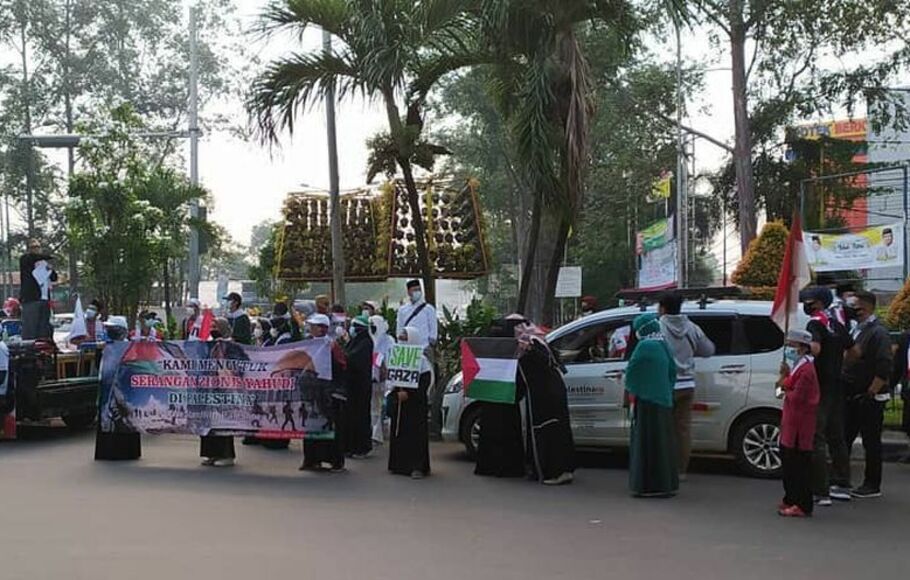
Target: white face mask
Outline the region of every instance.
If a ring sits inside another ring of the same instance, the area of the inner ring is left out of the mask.
[[[94,319],[97,314],[97,311],[90,309],[85,311],[85,317],[89,319]]]
[[[197,315],[197,313],[195,309],[191,307],[190,307],[186,309],[186,313],[187,315],[192,317]]]
[[[417,303],[421,301],[423,297],[423,295],[422,291],[418,290],[413,292],[410,295],[410,299],[412,303]]]
[[[275,328],[271,328],[270,331],[270,336],[273,338],[277,338],[279,335],[279,333],[277,329]]]
[[[361,315],[367,318],[369,318],[372,314],[367,310],[363,310],[361,313]]]

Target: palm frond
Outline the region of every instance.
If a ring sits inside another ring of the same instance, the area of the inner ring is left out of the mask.
[[[344,41],[349,37],[351,17],[351,9],[349,3],[345,0],[274,0],[261,11],[256,25],[252,30],[267,38],[276,33],[286,31],[294,31],[299,38],[308,27],[315,26],[328,31],[334,36]]]
[[[437,53],[423,59],[413,68],[413,78],[408,86],[408,101],[421,101],[425,100],[429,92],[443,76],[468,67],[495,64],[498,59],[497,55],[477,49],[473,51],[467,50],[459,52]]]
[[[368,87],[347,54],[330,55],[321,52],[315,53],[295,54],[272,62],[261,75],[254,80],[246,102],[246,108],[251,118],[253,129],[264,143],[276,144],[280,132],[286,131],[293,133],[296,115],[300,110],[316,104],[324,98],[330,88],[335,88],[337,99],[343,99],[359,92],[365,95],[369,93]]]

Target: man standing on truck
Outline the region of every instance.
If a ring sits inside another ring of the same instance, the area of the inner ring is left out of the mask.
[[[678,466],[681,481],[685,481],[691,452],[691,415],[695,392],[695,357],[709,357],[715,354],[715,345],[704,333],[700,327],[681,314],[683,298],[680,294],[673,292],[664,295],[659,302],[659,311],[661,332],[673,356],[677,370],[677,380],[674,388],[673,413],[679,456]]]
[[[20,299],[22,310],[22,339],[27,340],[41,338],[52,339],[53,332],[50,320],[50,298],[51,284],[58,279],[57,273],[49,266],[52,256],[43,253],[41,244],[36,238],[28,241],[28,251],[20,257]]]

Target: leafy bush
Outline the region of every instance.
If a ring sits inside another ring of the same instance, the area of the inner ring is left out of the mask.
[[[785,225],[780,221],[766,224],[759,237],[752,241],[746,254],[733,274],[732,279],[736,285],[759,289],[763,287],[776,288],[789,232]]]
[[[887,313],[886,321],[890,327],[902,330],[910,329],[910,279],[908,279],[900,291],[891,303]]]

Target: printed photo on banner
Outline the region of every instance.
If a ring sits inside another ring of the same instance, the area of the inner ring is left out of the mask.
[[[335,388],[332,379],[331,340],[320,338],[273,348],[257,348],[226,341],[145,342],[139,341],[116,343],[106,346],[103,357],[99,398],[101,430],[105,432],[138,432],[146,434],[253,435],[259,438],[292,439],[321,439],[334,437],[331,397]]]
[[[423,347],[417,346],[396,344],[391,347],[387,363],[388,372],[387,385],[393,388],[418,389],[423,353]]]
[[[668,243],[663,246],[641,255],[638,282],[638,287],[643,290],[658,290],[674,287],[677,283],[677,243],[673,241]]]
[[[825,233],[807,232],[803,238],[807,240],[806,249],[807,258],[811,268],[818,272],[852,270],[864,270],[894,267],[902,267],[905,261],[904,250],[904,224],[897,223],[892,225],[880,225],[849,233]]]

